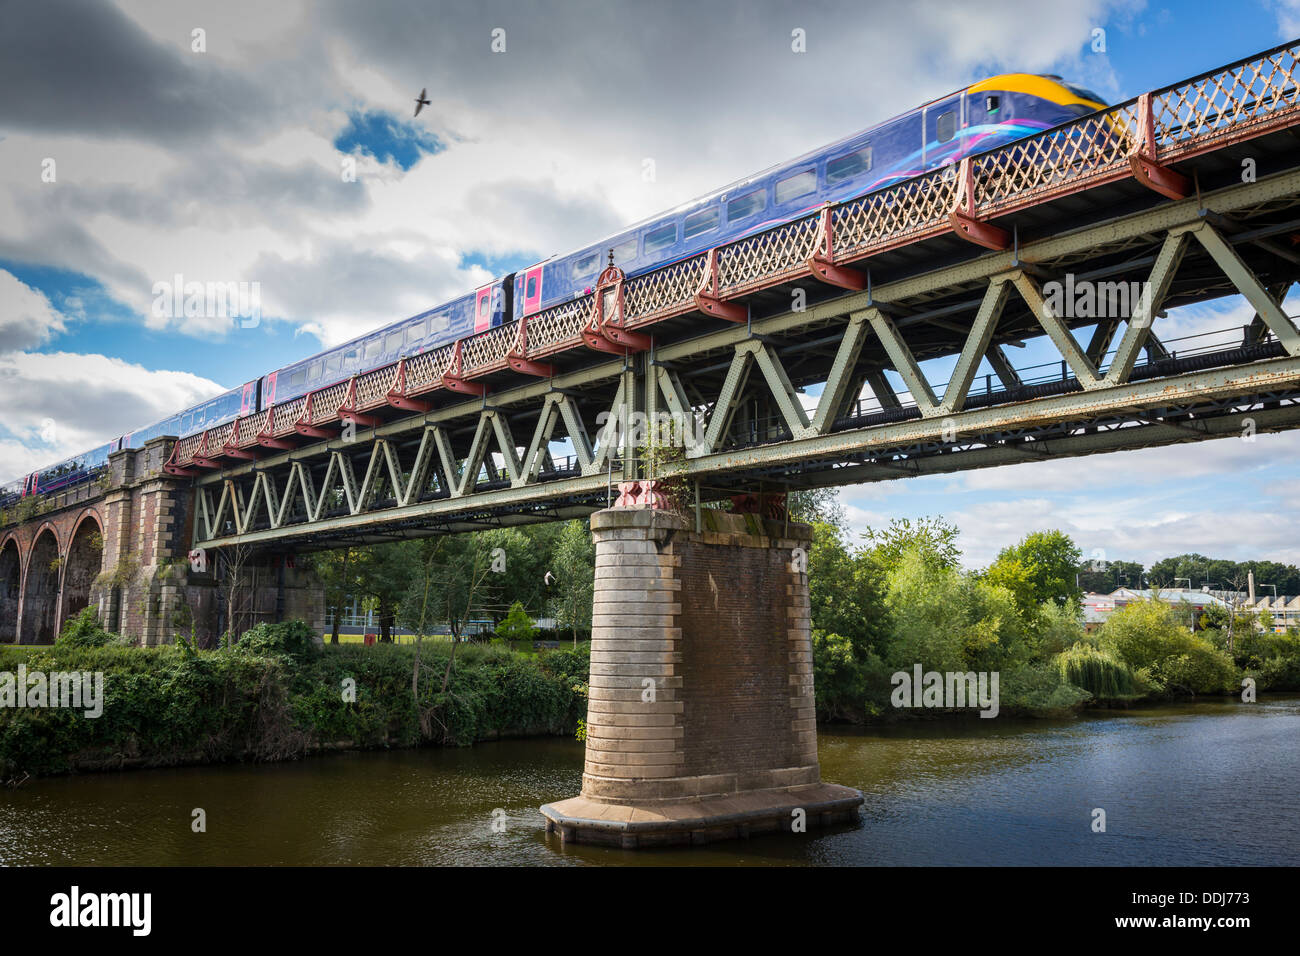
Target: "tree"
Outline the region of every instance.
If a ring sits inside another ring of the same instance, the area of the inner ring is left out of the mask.
[[[1031,611],[1048,600],[1061,606],[1079,603],[1082,594],[1075,580],[1081,556],[1079,550],[1070,537],[1059,530],[1031,532],[1016,545],[1003,550],[985,574],[990,583],[1006,586],[1015,596],[1022,610]]]
[[[218,577],[220,589],[224,590],[226,631],[224,637],[227,646],[233,646],[244,629],[244,624],[252,624],[245,619],[253,613],[253,595],[256,584],[256,566],[250,567],[254,551],[252,546],[243,543],[220,548],[217,559],[221,572]]]
[[[887,572],[897,567],[906,553],[913,550],[925,561],[936,567],[954,569],[959,566],[960,552],[955,542],[960,530],[941,517],[922,517],[914,523],[908,518],[895,519],[884,529],[868,529],[863,535],[883,569]]]
[[[496,635],[505,640],[513,642],[532,642],[537,632],[537,628],[520,601],[516,601],[512,605],[506,617],[496,628]]]
[[[791,517],[796,520],[810,524],[820,522],[834,527],[842,531],[846,528],[847,520],[844,508],[839,502],[837,489],[832,488],[794,490],[787,494],[787,508]]]
[[[579,629],[591,627],[593,604],[595,564],[594,546],[586,522],[575,520],[566,523],[558,541],[552,561],[553,584],[557,625],[572,628],[574,648],[577,644]]]
[[[399,604],[411,587],[420,559],[419,543],[412,541],[402,541],[359,549],[356,564],[356,585],[358,593],[368,598],[378,617],[382,642],[391,644],[393,627],[396,622]]]
[[[340,622],[349,597],[357,595],[359,591],[357,572],[357,549],[348,546],[343,548],[318,553],[310,556],[309,561],[325,589],[326,606],[331,610],[332,626],[330,642],[336,645],[339,641]]]

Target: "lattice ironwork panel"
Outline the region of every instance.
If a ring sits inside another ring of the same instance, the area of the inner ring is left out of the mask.
[[[1300,46],[1293,45],[1257,59],[1233,66],[1153,96],[1153,111],[1156,122],[1157,145],[1163,149],[1174,149],[1195,138],[1212,139],[1222,135],[1236,134],[1256,121],[1297,106],[1297,79],[1300,72]]]
[[[306,400],[305,395],[283,404],[274,406],[271,433],[276,437],[294,432],[295,424],[301,416]]]
[[[548,354],[581,344],[581,330],[590,317],[593,299],[593,294],[587,294],[575,300],[538,313],[527,320],[528,351],[530,355]]]
[[[342,382],[325,388],[313,395],[310,424],[321,424],[336,421],[338,408],[345,400],[348,389],[348,382]]]
[[[387,394],[394,384],[397,366],[394,364],[357,376],[356,381],[356,397],[355,408],[360,409],[373,409],[387,404]]]
[[[627,281],[624,285],[624,307],[626,324],[633,324],[649,321],[663,313],[680,311],[694,307],[694,295],[699,289],[707,271],[708,253],[704,253]]]
[[[175,461],[180,464],[188,464],[192,462],[195,452],[201,447],[204,432],[180,439],[175,446]]]
[[[957,194],[956,171],[950,168],[838,205],[831,210],[836,258],[852,256],[882,245],[910,241],[917,233],[937,228],[947,228],[947,216],[953,205]]]
[[[465,340],[462,352],[462,371],[480,370],[490,366],[504,366],[507,353],[513,345],[517,334],[514,322],[481,333]]]
[[[1113,110],[1087,117],[1051,132],[1015,143],[974,159],[976,209],[980,216],[993,214],[1010,205],[1022,206],[1038,198],[1037,194],[1052,192],[1067,186],[1072,189],[1086,188],[1093,179],[1129,174],[1128,157],[1136,145],[1138,116],[1136,104],[1127,104]]]
[[[426,392],[440,387],[443,374],[450,368],[454,351],[454,345],[446,345],[408,358],[406,365],[406,393],[411,394]]]
[[[719,290],[729,293],[760,280],[768,281],[785,273],[806,271],[806,260],[815,252],[818,235],[819,216],[813,214],[721,248],[718,252]]]

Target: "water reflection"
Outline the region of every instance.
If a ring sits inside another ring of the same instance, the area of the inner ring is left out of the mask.
[[[561,844],[545,834],[537,806],[579,791],[583,746],[566,739],[507,741],[465,749],[342,754],[287,764],[186,768],[32,781],[17,791],[0,791],[0,864],[316,865],[578,865],[585,864],[696,865],[1205,864],[1300,864],[1296,819],[1300,801],[1300,698],[1247,704],[1223,702],[1105,713],[1067,721],[982,720],[917,722],[859,730],[835,728],[819,737],[824,778],[862,789],[866,798],[862,825],[803,836],[781,835],[688,850],[628,851]],[[1091,832],[1093,808],[1106,810],[1107,833]],[[207,833],[191,831],[193,809],[206,810]],[[493,811],[503,811],[504,832],[494,832]]]

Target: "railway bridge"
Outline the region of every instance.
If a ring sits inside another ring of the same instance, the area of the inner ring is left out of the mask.
[[[185,560],[249,548],[277,567],[275,607],[311,608],[311,581],[284,575],[305,550],[591,515],[598,548],[590,732],[583,796],[544,809],[563,836],[628,844],[752,832],[812,807],[824,823],[854,812],[855,799],[817,780],[805,574],[796,556],[807,533],[783,512],[786,492],[1285,430],[1300,425],[1300,331],[1281,306],[1300,269],[1300,44],[1291,43],[1053,129],[632,278],[611,263],[587,296],[194,435],[115,455],[105,497],[84,505],[105,538],[103,577],[130,560],[178,563],[171,592],[155,587],[163,619],[203,575]],[[83,600],[69,574],[81,519],[67,518],[48,544],[34,521],[0,530],[0,614],[20,640],[33,639],[26,602],[57,591],[56,610],[30,614],[53,623]],[[1240,294],[1254,315],[1231,332],[1179,341],[1170,309]],[[1049,366],[1012,359],[1029,342],[1052,351]],[[664,811],[675,800],[722,800],[704,812]],[[632,426],[669,420],[676,440]],[[647,707],[637,695],[647,679],[660,691]],[[113,494],[143,503],[112,513]],[[55,551],[65,563],[54,579],[45,558]],[[786,653],[769,653],[775,632]]]

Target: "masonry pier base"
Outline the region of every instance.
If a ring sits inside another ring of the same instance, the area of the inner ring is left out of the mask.
[[[596,568],[585,768],[581,795],[541,807],[549,831],[566,842],[599,843],[631,848],[669,844],[695,844],[777,831],[800,834],[819,827],[856,820],[864,797],[858,790],[821,782],[817,753],[806,558],[812,530],[806,525],[710,510],[702,514],[701,527],[674,513],[640,508],[611,508],[592,515]]]

